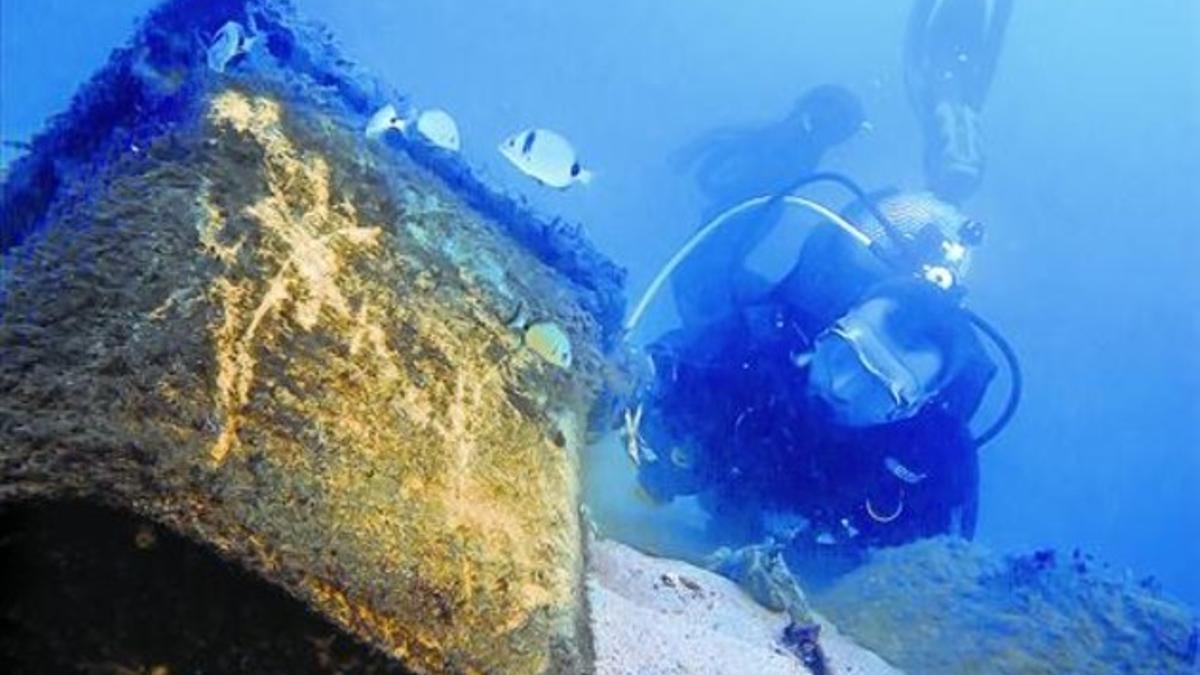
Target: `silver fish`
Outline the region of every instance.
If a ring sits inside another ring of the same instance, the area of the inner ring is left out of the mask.
[[[582,167],[572,144],[560,134],[546,129],[532,128],[515,133],[504,140],[498,147],[499,152],[523,173],[550,187],[564,189],[576,183],[588,184],[593,178],[592,172]]]
[[[365,134],[368,138],[379,138],[391,129],[406,135],[413,131],[431,145],[453,152],[458,152],[461,147],[459,131],[455,120],[446,111],[439,109],[430,109],[418,113],[414,111],[404,115],[397,112],[395,106],[389,104],[382,107],[374,113],[367,123]]]
[[[389,104],[382,107],[374,113],[368,121],[365,131],[366,137],[374,139],[380,137],[388,131],[392,129],[403,132],[405,124],[393,105]]]
[[[250,16],[249,23],[249,31],[236,21],[228,21],[217,31],[210,42],[206,52],[207,66],[214,71],[223,73],[230,62],[238,56],[249,53],[260,39],[258,35],[254,19]]]
[[[432,145],[453,152],[458,152],[461,147],[459,131],[455,120],[446,111],[439,109],[430,109],[422,112],[416,117],[415,130]]]
[[[569,337],[565,331],[555,323],[547,321],[542,321],[530,325],[525,329],[523,339],[524,345],[529,349],[549,363],[563,369],[569,369],[572,362],[572,349]]]

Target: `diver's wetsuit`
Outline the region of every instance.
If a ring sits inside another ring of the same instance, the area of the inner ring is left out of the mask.
[[[655,387],[644,401],[640,432],[650,451],[643,454],[638,478],[649,494],[662,501],[678,495],[699,495],[717,534],[741,546],[784,535],[771,529],[772,515],[799,516],[810,523],[788,545],[793,554],[818,551],[857,554],[869,547],[893,545],[949,531],[971,537],[975,524],[978,473],[975,447],[966,426],[995,370],[973,333],[972,344],[959,345],[967,355],[959,376],[912,419],[870,428],[845,428],[832,423],[821,402],[805,393],[808,369],[801,358],[815,336],[841,315],[876,278],[875,271],[851,265],[836,253],[843,239],[831,228],[809,239],[793,274],[762,297],[717,320],[677,330],[658,340],[649,350],[655,365]],[[929,306],[928,311],[958,311],[948,299],[945,305]],[[806,302],[820,296],[824,303]]]

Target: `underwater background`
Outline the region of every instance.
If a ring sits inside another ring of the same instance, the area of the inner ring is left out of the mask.
[[[1200,218],[1200,5],[1187,0],[1138,3],[1059,0],[1017,3],[983,119],[989,165],[981,188],[966,209],[990,228],[969,277],[970,305],[1001,328],[1020,353],[1026,376],[1024,403],[1011,427],[983,452],[979,541],[1001,551],[1078,546],[1139,576],[1155,574],[1171,594],[1200,607],[1200,539],[1195,535],[1200,504]],[[760,0],[754,3],[618,0],[602,3],[295,0],[299,12],[329,25],[348,55],[422,104],[446,108],[458,119],[465,157],[489,181],[526,196],[538,210],[583,223],[600,249],[629,269],[629,288],[635,296],[696,226],[705,205],[689,178],[672,167],[672,153],[715,127],[765,124],[783,117],[801,92],[818,83],[841,83],[862,98],[871,127],[829,153],[823,166],[846,173],[869,188],[921,184],[920,137],[902,90],[899,59],[908,2]],[[5,142],[28,140],[48,116],[64,111],[72,93],[132,31],[134,21],[157,3],[147,0],[95,3],[62,0],[0,0],[0,134]],[[509,166],[495,149],[502,137],[527,126],[546,126],[567,134],[597,178],[565,193],[540,188]],[[670,301],[662,301],[643,330],[646,339],[672,323]],[[21,150],[6,144],[1,151],[5,164]],[[980,416],[995,415],[999,400]]]

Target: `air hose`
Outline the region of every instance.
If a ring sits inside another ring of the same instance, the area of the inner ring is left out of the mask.
[[[840,215],[820,204],[804,198],[786,194],[769,194],[748,199],[726,210],[710,221],[693,235],[660,270],[641,297],[623,326],[627,335],[633,332],[649,307],[665,283],[684,260],[706,239],[732,218],[748,210],[781,201],[786,204],[804,208],[826,218],[864,246],[872,247],[872,240]]]
[[[821,182],[827,182],[836,184],[842,187],[852,194],[855,198],[881,226],[887,235],[911,262],[915,262],[915,257],[907,247],[907,240],[891,220],[882,213],[874,201],[869,198],[859,185],[845,175],[833,172],[817,172],[799,178],[779,194],[789,195],[806,186]]]
[[[964,307],[963,310],[975,327],[992,341],[1006,361],[1010,376],[1010,392],[1005,407],[1000,415],[994,423],[973,440],[978,449],[999,435],[1012,419],[1018,407],[1023,391],[1023,376],[1016,353],[1009,343],[994,326],[972,311]]]
[[[845,218],[822,204],[791,194],[802,187],[819,182],[830,182],[840,185],[853,194],[879,223],[899,251],[915,269],[915,259],[902,233],[877,207],[854,181],[843,175],[830,172],[821,172],[804,176],[779,193],[758,196],[743,201],[720,213],[689,238],[686,242],[661,269],[641,296],[623,326],[626,337],[632,334],[665,284],[678,267],[700,244],[734,217],[749,210],[780,203],[805,209],[824,218],[893,267],[898,265],[881,250],[879,242],[873,240]],[[1015,351],[998,330],[971,310],[963,307],[972,325],[991,341],[1003,356],[1010,373],[1010,393],[1004,409],[999,418],[973,441],[978,448],[991,441],[1004,429],[1014,416],[1021,400],[1023,384],[1022,373]]]

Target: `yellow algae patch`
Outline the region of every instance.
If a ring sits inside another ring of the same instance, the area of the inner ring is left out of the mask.
[[[368,301],[364,300],[360,307],[350,339],[350,356],[358,356],[366,350],[372,350],[383,355],[389,351],[386,334],[383,329],[369,314],[370,310]],[[394,361],[381,359],[380,368],[385,379],[392,380],[400,377],[399,370]]]
[[[388,177],[363,168],[358,130],[319,130],[310,113],[259,97],[229,91],[212,97],[205,124],[178,133],[170,152],[138,159],[109,191],[102,211],[75,214],[121,225],[113,228],[50,227],[67,253],[38,249],[45,261],[12,278],[12,317],[67,317],[71,320],[0,331],[0,345],[21,343],[13,359],[0,359],[0,408],[19,411],[35,434],[0,424],[0,451],[19,458],[8,464],[42,485],[50,465],[75,493],[93,492],[166,523],[277,583],[353,634],[394,654],[415,672],[586,673],[587,640],[580,595],[582,560],[576,465],[587,405],[596,392],[597,329],[561,278],[452,196],[435,178],[398,158],[387,158]],[[506,319],[521,304],[562,328],[573,344],[570,369],[549,368]],[[445,196],[438,209],[422,211],[395,197],[406,188]],[[35,357],[46,376],[28,377],[28,362]],[[61,270],[87,264],[84,274]]]
[[[223,423],[220,435],[209,451],[211,460],[219,465],[237,444],[241,408],[246,404],[255,380],[256,350],[274,339],[263,324],[270,318],[285,318],[307,332],[313,330],[324,312],[330,312],[336,320],[357,323],[357,332],[371,348],[387,353],[381,327],[371,324],[365,306],[355,315],[338,281],[345,264],[377,247],[382,230],[377,227],[363,227],[353,220],[354,208],[345,203],[332,206],[330,196],[330,170],[326,159],[299,152],[281,129],[281,112],[278,103],[262,98],[251,99],[234,92],[225,92],[213,100],[211,120],[252,136],[265,150],[265,167],[269,194],[245,209],[244,215],[258,226],[260,242],[254,252],[259,266],[278,269],[261,290],[256,280],[235,280],[232,275],[214,281],[214,302],[223,309],[224,319],[212,332],[218,351],[217,389]],[[233,246],[221,245],[221,230],[226,224],[204,195],[205,217],[200,228],[201,245],[215,258],[233,269],[245,235]],[[355,353],[364,341],[357,337],[350,342]],[[273,331],[284,330],[284,322],[278,322]],[[382,361],[391,364],[390,355]]]
[[[479,299],[467,294],[457,300],[460,310],[449,311],[425,295],[407,296],[399,317],[396,293],[361,284],[348,269],[373,256],[384,256],[381,228],[361,225],[356,207],[335,195],[328,159],[297,147],[282,130],[282,112],[276,104],[224,93],[214,103],[212,119],[263,147],[264,191],[241,210],[236,233],[211,210],[201,241],[226,270],[210,287],[224,320],[212,329],[218,364],[217,392],[224,423],[209,456],[219,465],[237,446],[262,359],[281,352],[306,332],[344,343],[346,359],[329,354],[325,374],[304,360],[274,372],[314,395],[321,377],[369,378],[359,388],[351,380],[309,402],[274,393],[276,403],[307,417],[317,414],[330,423],[312,423],[319,446],[338,450],[326,457],[316,494],[341,495],[316,522],[370,551],[384,545],[384,555],[421,560],[421,577],[439,594],[454,594],[460,603],[479,596],[494,606],[493,627],[473,637],[479,626],[462,625],[442,634],[433,628],[409,628],[409,644],[451,639],[461,643],[527,629],[542,611],[554,616],[570,605],[581,560],[574,554],[580,536],[573,508],[576,490],[572,449],[552,446],[544,430],[509,407],[500,363],[482,353],[484,343],[468,337],[504,334],[503,322],[481,310]],[[388,341],[400,318],[420,340],[418,354],[395,353]],[[403,460],[404,472],[374,480],[363,479],[365,465],[389,460]],[[369,505],[402,498],[411,523],[397,522]],[[362,558],[343,553],[340,562],[378,571],[378,552]],[[536,672],[545,664],[545,655],[529,655],[520,672]],[[236,262],[251,263],[269,274],[250,276]],[[424,441],[405,436],[414,429],[425,429]],[[287,472],[285,455],[271,460]],[[391,485],[391,495],[379,495],[384,485]],[[546,453],[558,458],[543,465]],[[231,251],[230,240],[244,248]],[[371,632],[391,630],[382,624]]]
[[[262,185],[239,200],[225,200],[228,218],[206,217],[209,233],[200,239],[223,271],[209,288],[223,320],[212,325],[221,427],[208,455],[216,466],[247,443],[254,445],[259,469],[293,482],[290,494],[261,502],[249,516],[284,527],[288,538],[336,547],[336,556],[323,560],[355,583],[337,591],[319,576],[306,585],[320,607],[337,599],[333,613],[433,672],[453,663],[490,663],[497,672],[538,673],[551,663],[548,647],[515,649],[574,631],[575,594],[582,563],[577,515],[576,432],[569,421],[514,408],[512,371],[545,372],[515,344],[516,362],[504,363],[487,346],[513,333],[468,287],[443,296],[395,282],[379,284],[373,273],[469,265],[469,260],[413,261],[414,250],[395,253],[393,238],[366,221],[332,173],[331,158],[295,142],[287,132],[285,111],[272,102],[230,93],[217,97],[210,116],[216,127],[260,147]],[[566,332],[538,328],[534,330],[531,350],[548,344],[557,366],[572,364]],[[543,402],[551,399],[540,389],[516,395]],[[556,445],[549,438],[564,427],[569,440]],[[480,233],[458,230],[466,247]],[[281,428],[274,414],[296,422]],[[299,504],[307,516],[294,519]]]
[[[240,132],[251,132],[258,138],[264,138],[279,133],[280,115],[281,108],[277,102],[267,98],[258,97],[253,99],[239,92],[231,90],[218,94],[213,100],[211,106],[211,118],[215,121],[227,124]]]

